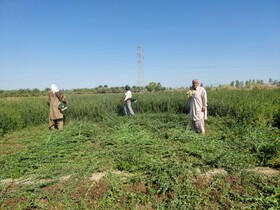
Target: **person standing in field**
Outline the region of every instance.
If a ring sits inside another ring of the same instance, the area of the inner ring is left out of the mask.
[[[199,86],[199,82],[197,78],[192,81],[192,86],[188,92],[187,91],[188,97],[188,102],[190,109],[190,121],[191,129],[196,132],[204,134],[205,132],[205,127],[204,120],[207,120],[207,95],[206,90],[202,87]]]
[[[126,116],[134,115],[134,112],[131,105],[132,105],[132,100],[131,102],[132,97],[132,93],[130,89],[130,86],[126,85],[125,88],[125,95],[124,104],[125,102],[124,111]]]
[[[66,98],[64,94],[61,90],[59,90],[55,84],[52,84],[48,93],[48,97],[49,115],[49,129],[51,130],[55,130],[55,129],[59,130],[63,130],[64,118],[64,116],[62,112],[60,111],[59,106],[61,102],[64,102],[66,105]]]

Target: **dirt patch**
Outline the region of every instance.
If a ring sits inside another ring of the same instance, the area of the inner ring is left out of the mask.
[[[5,180],[0,180],[1,185],[2,184],[7,184],[5,185],[9,184],[14,183],[14,179],[3,179]]]
[[[145,186],[146,185],[140,182],[136,184],[135,188],[135,192],[147,193],[148,191],[147,187]]]
[[[26,178],[28,179],[8,179],[0,180],[0,183],[3,184],[7,185],[11,184],[18,185],[26,185],[39,184],[43,184],[49,182],[53,181],[51,180],[53,179],[46,179],[34,180],[30,178]]]
[[[66,181],[70,179],[71,177],[71,175],[67,175],[69,176],[64,176],[59,179],[61,181]]]
[[[210,171],[203,173],[198,174],[194,180],[193,179],[193,183],[201,189],[205,188],[207,186],[212,182],[215,177],[220,176],[227,176],[228,172],[221,168],[219,169],[214,169]]]
[[[91,182],[92,181],[99,182],[102,178],[108,174],[108,172],[106,171],[102,172],[100,172],[92,174],[93,175],[89,178]],[[110,172],[125,179],[129,177],[130,176],[129,173],[123,172],[124,171],[119,171],[113,170],[115,171]]]
[[[0,180],[0,184],[9,185],[9,184],[20,185],[27,185],[38,184],[42,184],[47,183],[53,181],[53,179],[42,179],[38,180],[30,178],[22,179],[24,178],[21,178],[17,179],[6,179]],[[90,181],[99,182],[103,177],[107,175],[108,171],[103,171],[105,172],[100,172],[92,174],[92,175],[89,179]],[[119,176],[123,178],[128,178],[130,175],[128,173],[120,171],[112,171],[112,173]],[[71,177],[71,175],[66,175],[68,176],[61,176],[63,177],[59,178],[59,181],[66,181],[70,179]]]
[[[18,185],[28,185],[39,184],[43,184],[48,183],[53,181],[53,179],[41,179],[37,180],[32,178],[28,178],[24,179],[22,178],[18,178],[20,179],[6,179],[0,180],[0,183],[6,185],[11,185],[9,184]],[[58,179],[61,181],[66,181],[70,179],[71,177],[71,175],[67,175],[69,176],[64,176]]]
[[[91,207],[95,206],[96,202],[97,202],[104,197],[107,192],[109,188],[108,185],[108,181],[105,179],[101,179],[97,182],[91,182],[90,184],[88,179],[82,179],[75,184],[71,190],[69,194],[68,199],[74,202],[78,205],[80,205],[81,200],[84,200],[85,204],[89,209],[94,209]]]
[[[96,185],[89,190],[87,196],[92,199],[97,200],[101,199],[104,196],[108,189],[108,184],[106,180],[105,180],[98,182]]]
[[[89,178],[91,182],[92,181],[98,182],[108,173],[106,172],[101,172],[97,173],[91,174],[93,175]]]
[[[219,168],[221,169],[216,169],[209,171],[205,173],[199,174],[198,177],[202,177],[202,178],[210,180],[213,179],[213,178],[221,175],[221,176],[225,176],[227,175],[227,171],[223,170],[225,169]]]
[[[126,172],[114,170],[113,172],[112,170],[112,173],[118,176],[119,176],[124,179],[129,178],[130,174]]]
[[[273,177],[279,175],[280,171],[279,173],[279,170],[274,169],[267,167],[258,167],[250,169],[249,169],[246,171],[253,172],[254,172],[266,175],[270,177]]]
[[[22,205],[22,206],[26,205],[24,204],[27,203],[27,199],[25,198],[16,198],[12,199],[5,199],[1,205],[0,208],[3,209],[19,209],[18,207]]]

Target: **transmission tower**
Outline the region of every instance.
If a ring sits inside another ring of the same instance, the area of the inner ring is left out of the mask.
[[[142,90],[144,89],[144,72],[143,68],[144,70],[143,57],[143,51],[141,46],[138,46],[137,51],[138,51],[137,55],[138,53],[138,85],[141,91]]]

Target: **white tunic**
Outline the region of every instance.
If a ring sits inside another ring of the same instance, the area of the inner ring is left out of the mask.
[[[205,89],[202,87],[197,87],[196,90],[193,90],[193,95],[189,98],[190,114],[190,120],[196,121],[204,119],[206,120],[207,118],[207,95]],[[205,107],[205,112],[202,112],[202,107]]]
[[[124,101],[128,100],[126,99],[131,99],[132,95],[131,91],[129,90],[125,93],[125,97]]]

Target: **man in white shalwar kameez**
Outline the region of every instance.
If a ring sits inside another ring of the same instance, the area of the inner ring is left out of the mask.
[[[204,120],[208,119],[207,118],[207,95],[206,90],[202,87],[199,86],[199,81],[195,78],[192,82],[192,86],[190,90],[188,92],[188,101],[190,109],[190,121],[191,129],[196,132],[204,134],[205,132]]]

